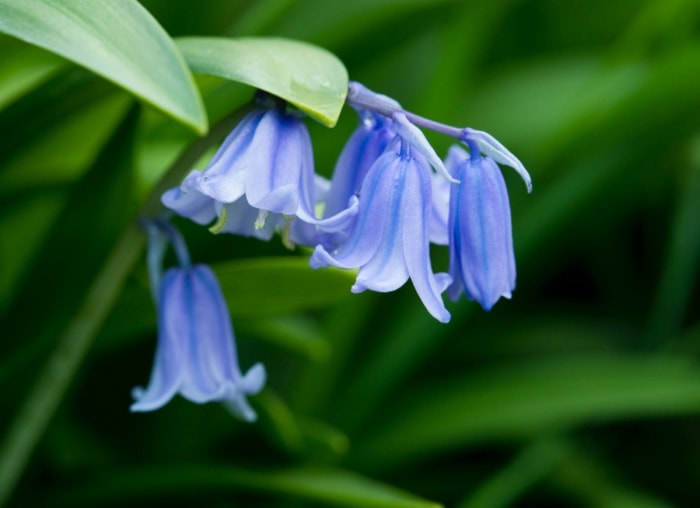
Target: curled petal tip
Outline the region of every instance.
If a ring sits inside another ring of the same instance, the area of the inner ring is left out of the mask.
[[[391,116],[395,123],[395,129],[400,136],[411,144],[410,145],[427,159],[430,165],[451,183],[459,183],[459,181],[452,177],[446,168],[442,160],[437,154],[421,130],[410,122],[402,112],[396,112]]]
[[[516,170],[523,180],[526,186],[528,193],[532,193],[532,180],[530,175],[520,160],[503,145],[491,135],[485,132],[469,128],[463,129],[462,141],[468,144],[471,142],[475,143],[480,151],[485,155],[491,158],[498,163],[506,165]]]
[[[397,111],[402,111],[403,109],[397,101],[385,95],[374,92],[369,89],[360,83],[355,81],[350,81],[348,85],[348,92],[346,100],[349,104],[361,109],[368,109],[388,116]]]

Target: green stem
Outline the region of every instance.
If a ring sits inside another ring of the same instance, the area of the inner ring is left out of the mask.
[[[38,441],[42,435],[83,360],[93,340],[116,302],[126,280],[140,257],[145,244],[145,237],[133,220],[127,227],[107,258],[101,270],[89,289],[77,314],[65,329],[38,380],[18,412],[0,449],[0,507],[8,500]],[[139,211],[139,216],[153,216],[161,209],[160,196],[163,191],[177,184],[207,149],[227,134],[248,110],[248,106],[244,106],[222,120],[204,137],[193,142],[171,166]]]

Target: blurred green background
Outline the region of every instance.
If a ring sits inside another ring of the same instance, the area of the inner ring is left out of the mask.
[[[260,417],[254,426],[235,421],[218,405],[197,406],[178,398],[153,414],[129,414],[130,388],[147,382],[155,341],[155,312],[149,299],[144,262],[139,260],[74,374],[65,394],[57,386],[56,407],[36,400],[34,418],[42,429],[26,465],[7,454],[27,426],[21,412],[46,366],[64,369],[57,339],[65,333],[120,235],[156,181],[197,134],[147,105],[140,105],[126,91],[57,56],[4,35],[0,40],[0,416],[0,483],[19,477],[9,506],[314,506],[585,507],[700,507],[700,297],[697,271],[700,261],[700,4],[695,0],[488,0],[389,0],[332,2],[327,0],[189,1],[145,0],[141,2],[171,36],[284,36],[317,44],[337,54],[353,79],[397,99],[408,110],[446,123],[489,131],[517,155],[532,174],[535,189],[529,196],[515,173],[507,168],[519,281],[511,301],[500,301],[489,314],[465,299],[449,306],[453,322],[444,326],[427,315],[410,284],[393,294],[349,294],[353,274],[308,270],[304,252],[289,252],[279,243],[210,234],[206,229],[177,219],[196,260],[218,265],[230,304],[243,368],[262,360],[270,373],[267,390],[253,400]],[[333,130],[309,120],[317,171],[328,176],[357,119],[348,109]],[[216,78],[196,77],[212,125],[251,98],[251,88]],[[435,271],[447,268],[446,250],[436,247],[432,258]],[[450,140],[428,134],[440,154],[445,154]]]

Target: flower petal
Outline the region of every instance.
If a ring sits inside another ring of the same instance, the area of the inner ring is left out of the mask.
[[[417,151],[426,158],[430,165],[449,181],[456,184],[458,182],[449,174],[442,161],[433,148],[421,130],[410,122],[406,117],[404,113],[398,112],[392,115],[395,131]]]
[[[260,124],[253,149],[260,154],[258,163],[248,169],[246,181],[246,198],[251,205],[257,208],[287,215],[295,215],[301,209],[313,218],[314,214],[314,173],[313,156],[310,137],[307,129],[303,122],[291,114],[284,114],[276,110],[269,110]]]
[[[348,238],[334,253],[328,253],[323,245],[317,246],[309,261],[312,268],[317,268],[329,265],[344,268],[357,268],[367,263],[374,255],[380,245],[389,213],[389,205],[393,191],[393,185],[394,165],[400,161],[399,155],[394,152],[387,152],[376,161],[368,173],[360,191],[359,202],[359,210],[353,229]]]
[[[393,181],[390,195],[381,196],[381,199],[389,201],[387,224],[383,232],[380,246],[369,261],[360,267],[356,281],[352,288],[353,292],[357,293],[368,289],[380,292],[394,291],[405,284],[409,277],[404,257],[402,237],[401,232],[412,225],[406,224],[405,213],[406,206],[405,201],[411,201],[404,188],[405,184],[406,173],[411,170],[413,165],[409,163],[410,159],[398,159],[395,163],[385,169],[384,179]]]
[[[450,269],[455,281],[448,291],[451,298],[458,297],[463,286],[468,297],[479,302],[485,310],[489,310],[501,296],[509,298],[514,287],[516,274],[512,238],[512,231],[507,191],[503,177],[496,163],[489,158],[471,158],[464,160],[460,168],[460,178],[462,182],[453,192],[451,199],[450,229],[452,236],[450,248],[451,265]]]
[[[440,295],[447,285],[446,274],[440,274],[439,279],[433,274],[430,259],[428,236],[428,224],[430,212],[431,186],[429,169],[415,162],[409,166],[405,176],[405,182],[403,206],[403,219],[406,224],[402,229],[402,243],[405,262],[413,284],[424,305],[431,315],[442,322],[449,322],[450,314],[446,309]]]
[[[210,197],[200,192],[197,188],[197,184],[202,174],[196,170],[192,170],[179,187],[172,188],[164,193],[161,197],[162,204],[182,216],[188,218],[201,225],[207,224],[213,221],[216,215],[215,201]]]
[[[265,109],[257,109],[249,113],[228,136],[196,183],[197,189],[202,193],[222,203],[230,203],[241,197],[245,191],[246,172],[265,162],[265,158],[269,155],[265,145],[267,131],[261,125],[269,110]]]
[[[346,143],[339,157],[334,169],[331,185],[326,201],[324,217],[329,217],[340,212],[346,208],[351,197],[358,193],[365,177],[373,164],[387,148],[396,135],[388,118],[365,111],[360,111],[361,120],[360,124]]]
[[[468,128],[464,128],[463,142],[474,141],[481,152],[488,157],[499,163],[511,167],[517,171],[525,183],[527,188],[528,192],[532,192],[532,182],[531,177],[520,160],[495,138],[486,132]]]
[[[181,386],[183,378],[183,364],[185,360],[185,348],[180,335],[170,333],[166,322],[167,316],[163,313],[159,313],[159,333],[155,357],[150,380],[147,389],[137,388],[133,390],[133,395],[136,400],[131,406],[131,411],[149,411],[157,409],[163,406],[177,393]],[[161,283],[159,294],[159,300],[162,306],[173,291],[181,293],[185,275],[181,270],[171,269],[165,273]]]

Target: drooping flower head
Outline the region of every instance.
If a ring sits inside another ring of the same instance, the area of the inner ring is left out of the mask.
[[[424,157],[419,154],[412,154],[412,145],[403,139],[398,150],[388,150],[375,161],[365,178],[359,191],[359,211],[353,228],[346,242],[333,252],[329,252],[321,245],[317,246],[309,262],[313,268],[332,266],[344,268],[359,268],[356,281],[352,288],[352,292],[361,292],[367,289],[383,292],[397,290],[410,278],[418,294],[429,312],[438,320],[446,323],[450,317],[440,296],[450,282],[448,274],[433,274],[431,266],[429,252],[428,225],[430,214],[431,192],[430,169]]]
[[[197,403],[222,402],[244,421],[255,421],[256,415],[245,397],[258,393],[265,383],[266,373],[262,364],[256,364],[243,375],[240,370],[236,353],[234,335],[228,311],[219,284],[210,268],[204,265],[190,265],[188,254],[179,234],[167,223],[149,222],[148,227],[150,244],[155,250],[149,258],[149,269],[152,281],[158,284],[156,304],[158,311],[158,340],[152,374],[147,388],[136,388],[133,393],[136,400],[131,407],[131,411],[150,411],[160,408],[177,394]],[[158,257],[162,258],[162,238],[166,235],[172,240],[181,266],[171,268],[161,277]]]
[[[223,232],[269,240],[276,231],[286,229],[292,241],[313,242],[316,238],[316,230],[335,231],[344,227],[356,212],[356,207],[343,207],[342,213],[324,220],[316,219],[315,212],[317,187],[323,186],[322,179],[315,174],[311,142],[306,124],[294,113],[288,111],[283,103],[271,101],[265,102],[247,114],[226,139],[203,171],[193,170],[178,187],[166,191],[162,197],[163,204],[171,210],[200,224],[208,224],[217,219],[211,231],[218,233]],[[310,227],[299,224],[289,228],[290,222],[297,219]]]
[[[203,225],[216,221],[210,230],[268,239],[279,230],[286,245],[300,244],[315,248],[310,263],[315,268],[330,266],[360,269],[353,290],[393,291],[411,279],[427,310],[440,321],[450,320],[440,295],[449,286],[449,294],[454,300],[463,292],[489,310],[501,296],[508,297],[516,284],[509,205],[498,163],[515,167],[531,190],[531,179],[521,162],[493,137],[483,131],[449,126],[411,113],[390,97],[374,92],[357,82],[349,82],[346,102],[360,114],[360,124],[345,146],[337,162],[331,183],[314,174],[310,138],[303,123],[279,101],[265,101],[253,110],[229,136],[204,171],[192,171],[179,187],[165,192],[161,201],[174,211]],[[469,153],[454,148],[444,163],[437,155],[420,128],[426,128],[457,139],[469,147]],[[433,274],[429,253],[429,243],[450,246],[450,274]],[[323,204],[322,218],[315,217],[316,206]]]
[[[471,156],[459,147],[453,146],[447,159],[448,167],[460,183],[451,187],[448,232],[449,236],[450,270],[453,280],[447,292],[452,300],[457,300],[464,291],[467,297],[480,303],[485,310],[490,310],[500,297],[510,298],[515,285],[516,274],[509,201],[504,179],[496,163],[489,157],[483,157],[475,146],[471,146]]]
[[[226,219],[237,216],[241,211],[250,215],[255,215],[255,220],[227,227],[229,231],[244,235],[269,238],[271,227],[263,233],[257,232],[264,227],[269,214],[279,214],[291,217],[297,216],[314,219],[314,170],[311,143],[307,128],[298,117],[277,107],[258,107],[249,113],[227,137],[204,171],[193,170],[179,188],[172,189],[163,195],[163,202],[168,208],[199,223],[207,223],[225,213],[224,224],[220,225],[221,230],[227,231]]]

